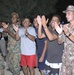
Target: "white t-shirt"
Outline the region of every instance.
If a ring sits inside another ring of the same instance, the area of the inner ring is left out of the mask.
[[[25,29],[23,27],[19,29],[19,35],[21,38],[21,54],[26,55],[32,55],[36,54],[36,45],[35,41],[30,40],[26,35],[25,37]],[[35,36],[36,38],[36,33],[34,28],[33,27],[29,27],[27,30],[29,34]]]
[[[46,65],[52,67],[50,68],[58,69],[56,68],[61,68],[62,63],[49,63],[46,59],[45,63]]]

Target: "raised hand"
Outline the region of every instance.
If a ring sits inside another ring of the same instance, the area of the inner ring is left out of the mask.
[[[5,29],[8,28],[9,24],[10,23],[6,24],[5,22],[2,22],[3,29],[4,27]]]
[[[62,25],[59,26],[55,21],[54,26],[55,24],[55,28],[58,34],[61,34],[63,30]]]
[[[13,28],[17,33],[18,31],[18,25],[12,24]]]
[[[65,34],[71,33],[69,31],[69,29],[67,25],[66,25],[65,24],[63,30]]]
[[[3,28],[3,31],[8,32],[10,32],[10,28],[8,26],[7,28]]]
[[[38,14],[37,19],[37,21],[39,25],[42,25],[41,18]]]
[[[46,20],[45,16],[43,14],[42,19],[42,25],[45,26],[47,25],[49,19]]]
[[[10,31],[9,24],[10,23],[6,24],[5,22],[2,22],[3,31],[8,32]]]
[[[27,27],[25,27],[25,35],[28,34],[27,29]]]

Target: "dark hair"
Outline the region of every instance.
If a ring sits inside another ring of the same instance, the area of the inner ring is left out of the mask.
[[[24,16],[26,17],[23,17],[22,22],[25,18],[29,19],[30,23],[32,23],[32,18],[28,16]]]
[[[59,15],[55,14],[51,17],[55,17],[54,16],[58,18],[59,22],[61,22],[61,17]]]

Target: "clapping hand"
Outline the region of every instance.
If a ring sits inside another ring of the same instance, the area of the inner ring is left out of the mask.
[[[2,22],[3,29],[4,27],[5,29],[8,28],[9,24],[10,23],[6,24],[5,22]]]
[[[41,18],[38,14],[37,19],[37,21],[39,25],[42,25]]]
[[[69,29],[67,25],[66,25],[65,24],[63,30],[65,34],[71,33],[69,31]]]
[[[17,33],[18,31],[18,25],[12,24],[13,28]]]
[[[48,18],[47,21],[44,15],[43,14],[42,19],[38,14],[37,19],[37,21],[39,25],[43,25],[43,26],[47,25],[48,21]]]
[[[27,27],[25,27],[25,35],[27,35],[28,34],[27,29]]]
[[[62,25],[59,26],[55,21],[54,26],[55,24],[55,28],[58,34],[61,34],[63,30]]]
[[[10,23],[6,24],[5,22],[2,22],[3,31],[8,32],[10,31],[9,24]]]
[[[42,25],[45,26],[47,25],[49,19],[46,19],[44,15],[42,17]]]

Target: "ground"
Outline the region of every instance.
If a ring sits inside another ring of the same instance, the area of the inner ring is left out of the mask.
[[[7,71],[7,67],[8,69],[6,62],[5,63],[5,75],[11,75],[13,74],[9,71]],[[35,75],[40,75],[38,68],[35,68]],[[20,71],[20,75],[24,75],[22,71]]]

